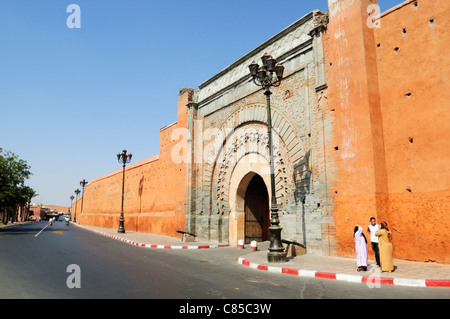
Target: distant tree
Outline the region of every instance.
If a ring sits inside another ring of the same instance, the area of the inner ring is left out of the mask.
[[[25,194],[27,201],[28,205],[26,217],[24,218],[29,217],[30,209],[31,200],[35,197],[39,195],[35,190],[28,186]]]
[[[19,205],[21,213],[21,220],[24,221],[29,217],[30,207],[30,205],[32,198],[38,195],[34,189],[28,186],[24,186],[20,188],[19,189]]]
[[[26,162],[10,151],[6,151],[0,148],[0,222],[6,223],[10,219],[17,220],[17,215],[19,207],[23,208],[26,203],[31,200],[30,196],[37,193],[31,188],[24,185],[25,180],[29,178],[31,174],[30,169],[31,167]]]

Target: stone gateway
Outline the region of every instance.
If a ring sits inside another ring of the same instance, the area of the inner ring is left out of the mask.
[[[201,85],[193,93],[193,101],[189,106],[188,124],[191,140],[192,159],[188,165],[188,172],[186,228],[203,240],[225,242],[235,246],[240,239],[248,243],[253,240],[263,241],[268,239],[271,192],[267,119],[267,108],[263,91],[252,82],[248,69],[249,65],[267,53],[275,57],[285,68],[285,74],[280,86],[271,90],[271,109],[276,196],[284,239],[307,244],[308,252],[330,253],[334,248],[330,243],[329,230],[333,229],[333,222],[327,211],[328,206],[324,154],[324,129],[329,129],[329,119],[324,118],[320,102],[326,88],[323,60],[322,31],[327,22],[327,14],[317,11],[308,14],[243,57]],[[300,166],[302,171],[293,172]]]

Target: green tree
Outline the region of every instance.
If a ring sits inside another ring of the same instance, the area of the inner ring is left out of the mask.
[[[29,178],[31,174],[30,169],[31,167],[26,162],[10,151],[6,151],[0,148],[0,222],[6,223],[10,219],[17,220],[17,215],[19,207],[23,207],[27,203],[28,199],[31,200],[30,195],[32,195],[32,189],[25,185],[25,180]]]
[[[27,219],[28,216],[29,218],[31,199],[38,195],[34,189],[28,186],[24,186],[21,190],[21,195],[23,207],[22,205],[22,212],[26,213],[22,214],[22,219],[23,221]],[[26,212],[25,210],[25,205],[27,205],[27,207]]]

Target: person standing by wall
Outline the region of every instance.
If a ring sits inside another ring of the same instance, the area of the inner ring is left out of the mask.
[[[355,247],[357,258],[357,271],[367,271],[368,262],[367,251],[367,240],[363,233],[363,229],[361,226],[357,225],[356,227],[355,225],[354,233]]]
[[[380,263],[379,246],[379,240],[375,233],[380,229],[380,225],[376,223],[376,221],[375,217],[371,217],[370,219],[370,223],[367,230],[370,234],[371,244],[372,250],[374,251],[377,265],[380,267]]]
[[[380,259],[381,265],[380,267],[382,271],[392,272],[394,270],[393,259],[393,246],[391,240],[391,233],[387,227],[387,223],[383,221],[381,224],[380,229],[374,234],[379,237],[379,241]]]

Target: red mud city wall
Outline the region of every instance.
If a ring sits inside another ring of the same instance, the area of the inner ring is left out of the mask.
[[[160,154],[136,163],[127,165],[125,175],[124,210],[125,230],[151,233],[172,236],[177,236],[176,230],[185,230],[184,220],[185,200],[185,181],[186,171],[184,161],[172,160],[172,151],[176,151],[176,155],[182,156],[182,149],[176,145],[182,145],[184,137],[176,131],[184,132],[187,127],[187,105],[192,97],[193,92],[189,89],[183,89],[180,93],[178,105],[178,121],[160,130]],[[86,186],[83,203],[83,210],[81,214],[81,199],[78,199],[76,219],[79,224],[110,228],[118,228],[121,208],[122,176],[122,169],[108,175],[97,178]],[[72,217],[75,213],[75,202],[72,207]]]
[[[448,138],[450,134],[449,116],[450,104],[450,63],[448,31],[450,27],[450,2],[433,0],[407,1],[384,13],[371,24],[367,11],[368,6],[378,2],[366,0],[329,0],[330,21],[324,36],[328,91],[328,107],[332,113],[334,138],[328,147],[336,164],[336,173],[332,182],[332,187],[338,254],[344,256],[354,256],[353,227],[358,224],[364,227],[365,232],[371,216],[386,222],[393,233],[394,257],[422,261],[450,262],[449,246],[450,238],[450,179]]]
[[[402,258],[450,262],[449,238],[450,222],[450,150],[448,140],[450,136],[450,35],[450,2],[433,0],[406,1],[403,6],[384,15],[381,19],[381,27],[374,30],[378,65],[380,104],[383,117],[383,128],[389,198],[388,214],[386,218],[395,234],[396,254]]]

